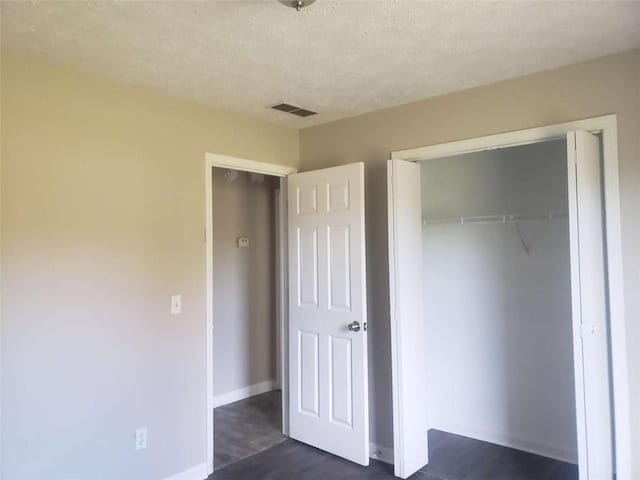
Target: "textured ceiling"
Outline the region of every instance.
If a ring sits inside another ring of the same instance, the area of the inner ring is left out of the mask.
[[[568,64],[640,46],[640,2],[556,2],[374,1],[319,0],[299,14],[273,0],[200,2],[125,2],[2,2],[1,40],[3,49],[66,64],[125,83],[148,86],[175,97],[243,113],[295,128],[300,128],[403,103]],[[318,116],[300,118],[266,108],[280,100],[319,112]]]

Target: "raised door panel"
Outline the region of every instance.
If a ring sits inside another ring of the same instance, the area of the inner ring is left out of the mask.
[[[298,408],[299,412],[316,417],[320,416],[319,415],[319,334],[315,332],[298,331],[298,338],[299,350],[298,375],[299,395]]]
[[[298,306],[318,308],[318,231],[316,227],[297,227],[294,247],[296,252],[298,269],[296,275],[298,282],[297,289]]]
[[[327,226],[328,246],[328,254],[327,252],[329,275],[329,289],[328,293],[329,305],[329,309],[334,309],[351,310],[351,248],[350,229],[348,225],[342,226]]]

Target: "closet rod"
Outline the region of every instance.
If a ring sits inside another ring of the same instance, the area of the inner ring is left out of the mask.
[[[550,212],[546,214],[530,215],[511,214],[480,216],[453,217],[437,218],[423,218],[423,225],[438,224],[482,224],[505,223],[510,223],[529,220],[546,220],[563,219],[568,217],[568,214],[563,212]]]

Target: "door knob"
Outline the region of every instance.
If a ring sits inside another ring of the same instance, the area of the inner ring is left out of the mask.
[[[348,325],[349,332],[350,331],[355,332],[359,332],[361,328],[360,325],[361,324],[357,321],[354,321]]]

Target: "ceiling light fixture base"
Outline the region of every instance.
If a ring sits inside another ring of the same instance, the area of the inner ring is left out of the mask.
[[[297,12],[301,11],[303,7],[304,8],[314,3],[316,1],[314,0],[278,0],[279,2],[280,3],[288,7],[296,9]]]

